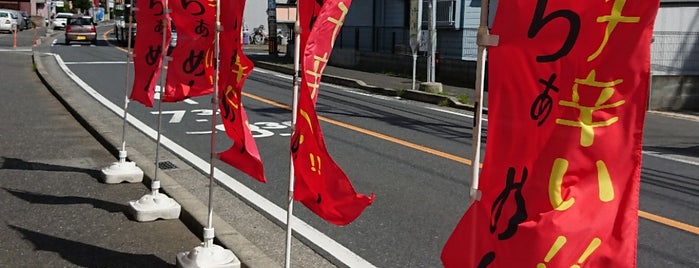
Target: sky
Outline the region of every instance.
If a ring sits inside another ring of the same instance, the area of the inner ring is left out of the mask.
[[[266,30],[268,27],[266,11],[268,2],[267,0],[246,0],[246,6],[244,12],[244,24],[247,25],[249,30],[251,31],[260,25],[264,25]]]

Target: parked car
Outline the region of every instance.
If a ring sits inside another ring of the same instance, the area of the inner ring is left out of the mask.
[[[12,18],[12,10],[0,9],[0,31],[4,31],[9,32],[11,33],[17,29],[17,22],[13,19]]]
[[[21,16],[23,19],[25,23],[25,29],[33,28],[33,25],[30,19],[30,17],[27,11],[20,11]]]
[[[96,45],[97,37],[95,24],[92,17],[86,16],[75,16],[68,19],[67,24],[65,28],[65,43],[68,44],[73,41],[90,42]]]
[[[69,18],[71,18],[75,15],[72,13],[57,13],[53,20],[54,29],[60,28],[58,29],[64,29],[66,26]]]
[[[167,55],[170,55],[177,45],[177,32],[174,23],[171,23],[171,37],[168,49]]]
[[[17,25],[17,29],[20,31],[22,31],[28,28],[27,21],[25,21],[20,12],[21,11],[13,10],[13,19],[15,19]]]

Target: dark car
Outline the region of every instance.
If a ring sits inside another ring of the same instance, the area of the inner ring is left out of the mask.
[[[72,41],[90,42],[95,45],[97,40],[96,28],[92,18],[88,16],[75,16],[67,19],[67,24],[65,30],[65,43],[68,44]]]
[[[28,29],[33,27],[33,25],[30,19],[30,17],[27,11],[20,11],[21,16],[25,23],[24,22],[25,29]]]

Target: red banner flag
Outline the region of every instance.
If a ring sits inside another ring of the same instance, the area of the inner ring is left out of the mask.
[[[216,0],[183,0],[181,1],[170,1],[169,6],[172,10],[172,19],[177,31],[177,47],[173,50],[168,67],[166,87],[161,101],[168,102],[182,101],[187,98],[205,95],[213,93],[215,23],[216,5]]]
[[[135,76],[130,98],[143,104],[148,107],[153,107],[154,91],[157,80],[161,70],[162,62],[162,53],[168,49],[169,42],[167,42],[163,48],[163,30],[166,34],[166,40],[170,40],[170,23],[162,24],[165,17],[163,4],[162,0],[153,0],[152,2],[144,1],[138,1],[136,5],[138,18],[138,40],[135,44],[134,51],[134,66]]]
[[[308,40],[307,45],[303,47],[302,82],[299,94],[296,129],[292,138],[291,148],[296,179],[294,187],[294,199],[302,203],[321,218],[333,224],[340,225],[347,225],[359,216],[365,208],[373,202],[374,196],[369,197],[356,193],[349,179],[339,166],[335,163],[327,151],[315,109],[315,103],[317,99],[320,80],[335,41],[350,6],[351,0],[331,0],[323,2],[319,12],[315,13],[317,6],[316,1],[299,1],[300,22],[302,29],[302,40]]]
[[[257,146],[248,126],[248,119],[241,102],[243,83],[253,69],[253,63],[243,54],[241,38],[243,13],[246,1],[221,1],[221,10],[223,31],[220,35],[219,95],[221,116],[228,136],[234,141],[233,147],[219,154],[219,159],[262,182],[266,182],[261,159]]]
[[[659,0],[561,1],[500,0],[491,33],[499,36],[499,45],[489,49],[489,134],[480,187],[483,196],[471,206],[459,223],[443,249],[442,262],[447,267],[636,267],[636,256],[638,209],[643,126],[649,85],[650,51],[652,29],[659,4]]]

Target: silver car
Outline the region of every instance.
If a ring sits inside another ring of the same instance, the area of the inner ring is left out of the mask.
[[[13,10],[13,19],[15,19],[17,26],[18,30],[21,31],[28,29],[28,25],[26,20],[24,20],[24,18],[20,12],[21,11]]]
[[[0,9],[0,31],[4,31],[9,32],[11,33],[17,29],[17,23],[12,17],[12,11],[10,10]]]
[[[88,16],[76,16],[68,19],[67,24],[65,28],[65,43],[69,45],[71,41],[89,42],[95,45],[97,41],[97,37],[95,24],[92,18]]]

